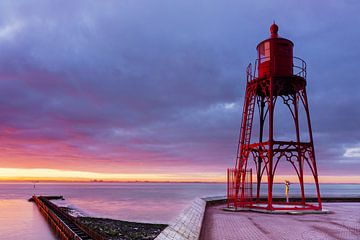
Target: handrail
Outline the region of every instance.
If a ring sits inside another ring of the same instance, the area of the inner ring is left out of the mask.
[[[293,75],[301,77],[305,79],[306,80],[307,73],[306,69],[307,67],[306,62],[302,59],[298,57],[293,56],[293,65],[292,67],[293,71]],[[254,68],[252,71],[252,65],[250,62],[246,69],[247,81],[247,82],[251,82],[254,78],[255,79],[259,77],[259,66],[261,63],[261,61],[266,59],[270,60],[270,57],[263,57],[255,60],[254,64]]]
[[[304,77],[302,78],[306,79],[306,70],[307,66],[305,61],[303,59],[294,56],[293,59],[293,74],[297,76]],[[298,70],[298,72],[294,71],[297,70]]]

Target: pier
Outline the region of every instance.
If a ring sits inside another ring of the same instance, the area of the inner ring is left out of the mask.
[[[227,206],[227,199],[223,196],[216,196],[197,199],[176,218],[170,224],[155,240],[243,240],[262,239],[266,240],[277,239],[297,239],[301,240],[314,239],[360,239],[360,219],[358,215],[358,210],[360,206],[360,196],[346,197],[324,197],[321,199],[328,214],[321,214],[312,212],[308,214],[304,212],[273,214],[250,211],[252,209],[236,212],[223,211]],[[316,202],[317,197],[310,197],[306,200]],[[275,198],[279,202],[284,201],[284,198]],[[273,223],[278,223],[275,228]],[[295,197],[291,200],[298,200]]]
[[[81,223],[74,217],[70,215],[50,201],[54,199],[62,199],[62,196],[32,196],[31,201],[35,202],[39,209],[55,232],[58,237],[63,240],[73,239],[76,240],[88,240],[92,239],[95,240],[105,240],[105,238],[87,227]]]

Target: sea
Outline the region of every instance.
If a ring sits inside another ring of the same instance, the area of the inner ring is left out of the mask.
[[[39,239],[48,240],[56,239],[52,231],[34,203],[27,201],[33,195],[61,195],[66,199],[62,201],[55,201],[56,204],[69,207],[75,210],[75,214],[86,216],[91,216],[131,221],[157,223],[168,223],[175,218],[197,197],[226,196],[226,183],[116,183],[90,182],[87,183],[0,183],[0,239],[27,239],[32,240]],[[360,196],[360,184],[322,184],[320,187],[322,196],[328,196],[349,197]],[[274,196],[284,196],[285,188],[284,184],[274,184]],[[306,184],[305,189],[307,196],[315,196],[315,187],[311,184]],[[299,188],[297,184],[292,184],[290,188],[290,196],[299,196]],[[266,185],[262,185],[262,195],[266,194]]]

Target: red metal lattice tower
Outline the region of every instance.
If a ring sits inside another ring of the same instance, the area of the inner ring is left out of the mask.
[[[265,208],[269,210],[295,209],[299,210],[322,210],[321,201],[310,117],[309,108],[306,91],[306,63],[301,59],[293,56],[293,44],[290,40],[278,37],[278,27],[275,23],[270,26],[271,37],[259,43],[257,47],[258,57],[253,71],[250,63],[247,69],[247,80],[240,134],[237,154],[236,165],[234,169],[228,169],[228,207],[236,207]],[[290,163],[298,178],[300,187],[300,201],[287,203],[273,201],[273,185],[278,163],[285,160]],[[290,111],[293,120],[296,138],[289,141],[277,141],[274,136],[274,110],[280,99]],[[316,188],[317,204],[306,203],[304,184],[304,165],[308,166],[313,177]],[[308,134],[308,141],[304,141],[301,137],[299,112],[300,108],[305,112],[305,116]],[[258,141],[251,143],[255,108],[259,110],[259,124]],[[252,198],[252,188],[251,169],[246,169],[251,158],[256,170],[256,197]],[[260,187],[265,172],[268,190],[266,202],[260,202]],[[267,139],[263,136],[267,134]]]

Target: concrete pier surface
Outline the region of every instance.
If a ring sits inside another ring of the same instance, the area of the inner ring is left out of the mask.
[[[228,212],[222,210],[226,205],[220,205],[208,206],[206,209],[201,232],[200,240],[248,240],[252,239],[273,240],[285,240],[329,239],[360,240],[360,202],[336,203],[324,203],[323,208],[334,212],[330,214],[312,214],[298,215],[276,214],[271,214],[252,212]]]

